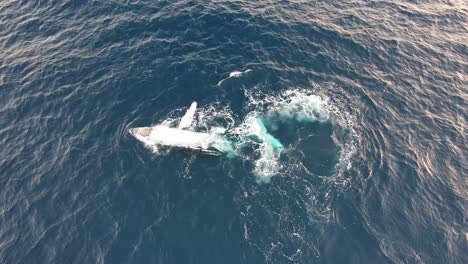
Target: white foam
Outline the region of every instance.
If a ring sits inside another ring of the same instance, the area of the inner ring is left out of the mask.
[[[280,142],[268,134],[263,124],[258,118],[257,113],[252,113],[247,116],[242,124],[232,132],[239,134],[239,139],[237,143],[237,147],[240,148],[248,143],[250,144],[257,145],[257,151],[260,157],[255,162],[254,174],[258,177],[258,182],[268,182],[273,175],[277,174],[280,168],[280,164],[278,162],[283,147]]]
[[[352,102],[338,93],[336,94],[315,93],[310,90],[300,89],[289,89],[278,95],[265,94],[254,90],[246,90],[246,96],[249,100],[249,104],[246,108],[251,111],[249,115],[258,116],[275,116],[284,119],[296,120],[298,123],[307,122],[332,122],[335,131],[339,125],[340,129],[346,132],[343,136],[339,137],[334,136],[333,139],[340,148],[338,163],[335,165],[333,175],[326,179],[335,184],[342,185],[347,183],[346,179],[342,177],[343,173],[351,168],[353,158],[361,141],[358,131],[356,117],[357,113],[352,109]],[[301,168],[305,168],[304,163],[299,160],[300,164],[281,164],[280,159],[280,155],[268,155],[272,148],[257,142],[255,143],[260,145],[258,149],[259,155],[259,159],[255,161],[255,167],[254,171],[258,181],[268,181],[273,176],[280,173],[285,168],[288,172],[292,167]],[[249,133],[252,127],[248,125],[248,121],[238,127],[237,132],[241,134]],[[343,91],[336,87],[332,87],[334,91]],[[270,128],[275,127],[270,124]],[[316,89],[320,91],[324,89]]]
[[[243,123],[233,130],[233,133],[238,135],[238,146],[243,146],[247,144],[253,144],[257,145],[257,153],[259,158],[254,161],[255,165],[254,172],[259,182],[269,182],[270,178],[278,173],[282,167],[279,161],[283,147],[280,142],[272,137],[259,122],[262,116],[277,115],[283,119],[292,119],[298,122],[311,122],[315,121],[324,122],[330,119],[330,114],[326,106],[326,101],[319,96],[311,94],[308,90],[288,90],[277,96],[259,93],[253,93],[250,91],[246,91],[246,95],[249,99],[249,106],[253,107],[252,111],[246,116]],[[256,138],[252,140],[252,135]]]
[[[251,71],[253,70],[247,69],[247,70],[243,72],[239,71],[234,71],[229,74],[229,77],[239,77],[246,73],[250,72]]]

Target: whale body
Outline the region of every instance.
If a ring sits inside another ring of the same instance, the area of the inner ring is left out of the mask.
[[[221,134],[216,132],[210,133],[192,131],[187,129],[193,121],[197,105],[194,101],[181,120],[178,127],[170,127],[166,125],[158,125],[151,127],[143,127],[131,128],[127,131],[138,140],[149,146],[159,146],[176,148],[181,149],[185,149],[197,151],[204,154],[215,155],[231,154],[234,153],[231,141]]]
[[[216,155],[221,155],[231,151],[232,147],[231,142],[223,136],[218,134],[204,133],[169,127],[162,125],[151,127],[141,127],[128,129],[130,134],[140,141],[150,146],[164,146],[198,151],[205,154]]]

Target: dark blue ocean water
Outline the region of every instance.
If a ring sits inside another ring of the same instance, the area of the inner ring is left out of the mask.
[[[2,0],[0,8],[0,263],[468,263],[467,203],[468,199],[466,138],[468,85],[468,7],[465,1],[231,1],[38,1]],[[292,91],[315,95],[326,103],[325,110],[332,116],[325,121],[293,126],[281,122],[272,133],[286,145],[278,163],[280,167],[267,183],[259,183],[255,170],[256,155],[235,158],[203,156],[185,150],[155,153],[126,133],[129,127],[153,125],[181,115],[192,101],[197,101],[203,114],[229,113],[236,127],[252,111],[262,111],[284,99],[283,95]],[[231,72],[247,70],[245,74],[229,77]]]

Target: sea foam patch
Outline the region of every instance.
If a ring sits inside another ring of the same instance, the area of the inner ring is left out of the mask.
[[[279,171],[289,164],[281,164],[280,159],[285,147],[281,141],[272,134],[282,126],[287,126],[291,129],[295,129],[303,124],[315,122],[327,122],[330,118],[330,112],[328,111],[326,101],[319,96],[312,94],[310,91],[296,89],[284,91],[281,95],[272,95],[247,92],[246,95],[249,99],[249,104],[255,108],[248,113],[243,122],[231,132],[237,136],[237,151],[242,153],[242,147],[247,145],[248,142],[257,146],[254,151],[258,156],[254,161],[254,172],[258,182],[269,182],[271,177],[279,173]]]

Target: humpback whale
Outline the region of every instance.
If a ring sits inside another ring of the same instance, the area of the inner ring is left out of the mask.
[[[179,123],[178,127],[173,127],[163,124],[150,127],[143,127],[131,128],[127,131],[138,140],[149,146],[158,146],[192,150],[205,154],[214,155],[220,155],[233,153],[232,142],[223,135],[219,133],[213,132],[210,133],[193,131],[189,129],[193,121],[196,110],[197,103],[193,102]]]

